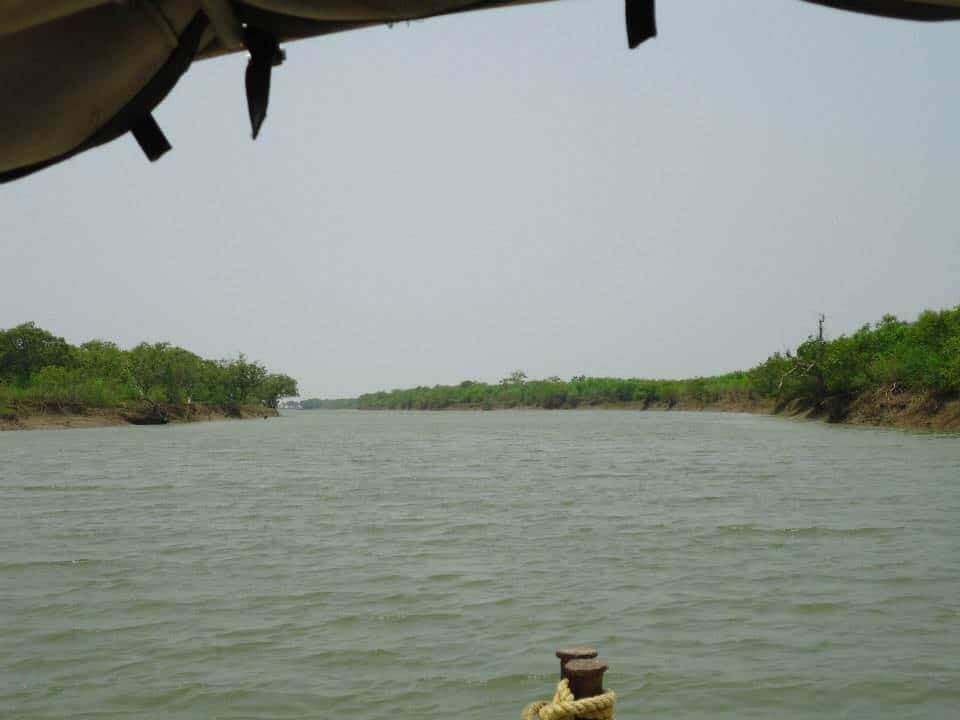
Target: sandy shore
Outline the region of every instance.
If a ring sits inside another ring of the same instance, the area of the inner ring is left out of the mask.
[[[80,408],[63,410],[52,408],[20,407],[15,412],[0,416],[0,431],[37,430],[104,427],[137,424],[163,424],[150,421],[151,409],[144,406],[132,405],[120,408]],[[257,405],[246,405],[234,410],[197,404],[188,406],[164,408],[168,424],[224,420],[266,418],[279,416],[277,410]]]

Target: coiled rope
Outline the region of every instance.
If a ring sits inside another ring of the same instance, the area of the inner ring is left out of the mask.
[[[612,690],[606,690],[600,695],[576,700],[570,690],[568,680],[564,677],[558,684],[552,700],[534,702],[527,705],[522,712],[523,720],[571,720],[575,718],[588,718],[592,720],[613,720],[616,695]]]

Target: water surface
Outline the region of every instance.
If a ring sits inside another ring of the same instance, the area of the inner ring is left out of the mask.
[[[553,691],[556,646],[596,643],[611,666],[607,684],[618,691],[620,718],[950,718],[960,716],[960,436],[839,427],[756,416],[637,412],[366,413],[318,411],[258,421],[0,434],[0,718],[211,718],[399,720],[516,718],[523,704]]]

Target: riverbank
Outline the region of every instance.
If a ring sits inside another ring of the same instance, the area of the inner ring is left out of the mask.
[[[645,406],[641,403],[618,404],[606,404],[601,407],[646,410],[700,412],[726,412],[780,415],[785,417],[823,421],[828,423],[945,431],[960,431],[960,395],[940,396],[930,393],[884,390],[870,390],[857,395],[830,397],[818,405],[797,401],[778,404],[768,398],[725,398],[706,404],[690,400],[681,400],[672,404],[660,402]]]
[[[779,404],[769,398],[733,396],[706,403],[685,399],[668,402],[601,402],[580,404],[575,407],[545,408],[538,406],[519,406],[502,403],[455,403],[443,408],[430,408],[442,411],[489,411],[519,409],[543,409],[576,411],[601,410],[742,413],[778,416],[839,424],[843,424],[953,432],[960,432],[960,395],[938,396],[934,394],[886,390],[872,390],[850,397],[841,396],[829,398],[817,405],[796,401]],[[364,408],[370,410],[380,410],[388,408]]]
[[[862,393],[846,402],[837,400],[831,407],[806,412],[808,416],[842,423],[940,431],[960,431],[960,396],[956,393],[949,395],[938,395],[931,393],[912,393],[880,389]]]
[[[104,427],[128,425],[155,425],[239,419],[260,419],[278,416],[278,411],[261,405],[222,406],[194,403],[187,405],[160,405],[144,403],[127,403],[122,406],[106,408],[86,407],[81,405],[61,406],[23,402],[7,408],[0,415],[0,431],[39,430]]]
[[[709,410],[744,412],[770,412],[823,419],[827,421],[960,431],[960,419],[956,401],[960,396],[960,306],[949,310],[923,312],[915,321],[907,322],[890,315],[849,335],[827,339],[822,317],[817,332],[793,351],[776,352],[754,368],[713,376],[701,376],[682,379],[630,378],[578,375],[565,380],[557,376],[532,380],[520,369],[494,383],[466,379],[455,385],[422,386],[364,394],[356,400],[360,409],[434,410],[453,407],[566,409],[614,407],[634,409]]]

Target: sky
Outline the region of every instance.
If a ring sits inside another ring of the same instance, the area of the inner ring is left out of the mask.
[[[960,305],[960,220],[958,216],[960,23],[927,25],[864,17],[788,0],[668,0],[658,3],[659,38],[627,51],[621,0],[567,0],[404,23],[291,43],[286,64],[274,70],[270,112],[259,140],[251,142],[243,92],[243,55],[197,62],[155,114],[175,149],[151,166],[130,136],[18,182],[0,186],[0,328],[31,320],[74,343],[101,337],[122,344],[166,340],[211,358],[240,353],[299,379],[302,396],[341,397],[382,389],[501,378],[520,368],[532,377],[580,375],[680,378],[750,367],[812,334],[822,311],[832,337],[892,313],[909,320],[923,310]]]

